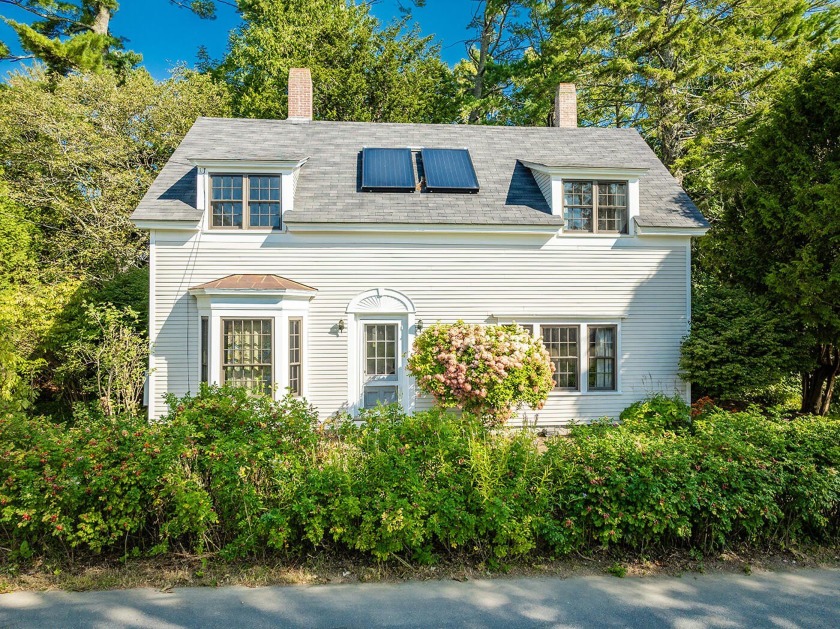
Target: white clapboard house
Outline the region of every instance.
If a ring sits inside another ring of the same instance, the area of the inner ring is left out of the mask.
[[[308,69],[290,72],[288,120],[198,118],[132,215],[135,225],[150,232],[150,334],[152,346],[147,393],[150,418],[165,413],[164,394],[196,393],[201,382],[248,385],[280,397],[289,392],[307,398],[324,416],[396,400],[408,410],[426,408],[433,402],[418,392],[405,364],[416,334],[434,322],[520,323],[542,339],[556,365],[555,388],[543,410],[526,416],[544,426],[616,414],[634,401],[656,392],[690,394],[678,371],[679,348],[690,318],[690,240],[705,233],[709,224],[635,129],[577,128],[574,85],[559,86],[554,128],[326,122],[312,120],[312,83]]]

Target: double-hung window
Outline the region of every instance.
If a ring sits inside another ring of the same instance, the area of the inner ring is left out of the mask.
[[[554,390],[579,390],[579,326],[541,325],[541,330],[543,343],[548,352],[555,369],[553,376],[554,380]]]
[[[589,336],[589,367],[588,386],[589,390],[616,390],[616,374],[617,334],[615,326],[589,326],[588,330]]]
[[[288,389],[292,396],[302,396],[302,318],[290,318],[288,322],[289,328],[288,346],[289,352],[289,372]]]
[[[279,229],[281,225],[280,175],[241,175],[231,174],[229,175],[211,175],[210,198],[210,227],[226,229],[256,229],[260,230]]]
[[[618,390],[618,325],[582,321],[570,323],[548,319],[542,322],[517,323],[522,329],[541,340],[553,365],[554,391],[560,393],[567,392],[610,392]]]
[[[598,181],[563,181],[565,230],[595,233],[628,233],[628,182]]]

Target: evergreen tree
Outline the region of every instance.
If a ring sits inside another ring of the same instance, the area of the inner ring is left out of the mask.
[[[574,0],[566,2],[543,2],[533,13],[534,32],[533,45],[516,68],[514,100],[521,103],[519,123],[546,124],[553,104],[554,89],[558,82],[572,81],[579,85],[582,124],[639,128],[674,175],[692,177],[690,188],[705,192],[715,187],[707,179],[711,161],[717,161],[732,144],[737,123],[764,107],[772,97],[813,54],[833,42],[837,32],[837,9],[833,0],[747,0],[723,4],[715,0]]]
[[[119,7],[117,0],[0,0],[0,5],[6,4],[23,9],[35,18],[28,24],[12,20],[5,20],[15,32],[23,49],[31,56],[45,63],[52,72],[67,74],[72,71],[87,72],[102,72],[106,67],[123,73],[140,63],[142,56],[134,52],[123,50],[123,40],[113,35],[110,30],[111,19]],[[216,0],[169,0],[171,4],[190,10],[200,17],[211,19],[215,17]],[[20,58],[12,54],[7,44],[0,42],[0,60],[15,60]]]
[[[835,383],[840,371],[840,213],[836,207],[840,195],[840,49],[834,48],[805,70],[796,85],[784,92],[765,119],[745,126],[746,146],[731,157],[730,194],[723,220],[714,233],[723,276],[765,298],[797,323],[798,334],[810,345],[810,364],[802,373],[802,412],[826,414],[830,406]]]
[[[439,58],[439,47],[431,45],[431,37],[421,37],[417,27],[407,29],[408,18],[382,29],[371,14],[369,5],[350,3],[339,0],[241,0],[239,4],[244,24],[231,35],[228,53],[213,73],[230,85],[235,116],[282,119],[288,114],[286,93],[289,68],[308,67],[312,72],[314,88],[313,110],[316,119],[391,122],[450,122],[456,117],[455,89],[451,71]]]

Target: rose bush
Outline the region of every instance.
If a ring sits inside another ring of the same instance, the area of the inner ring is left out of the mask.
[[[469,324],[459,321],[454,324],[437,324],[430,326],[416,338],[408,367],[422,390],[432,395],[440,406],[446,408],[455,407],[478,416],[491,425],[501,424],[508,420],[519,405],[526,404],[533,409],[541,409],[553,387],[552,374],[554,367],[546,350],[541,341],[516,324],[502,325]]]

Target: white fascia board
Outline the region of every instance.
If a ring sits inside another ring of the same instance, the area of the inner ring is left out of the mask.
[[[359,223],[328,223],[286,222],[289,232],[333,232],[346,233],[351,232],[366,233],[467,233],[490,234],[515,234],[547,236],[556,234],[561,229],[561,225],[475,225],[453,224],[431,224]]]
[[[218,172],[247,173],[272,173],[291,174],[295,169],[299,168],[308,161],[309,157],[304,158],[282,159],[223,159],[189,158],[191,164],[210,173]]]
[[[219,297],[276,297],[306,299],[310,300],[315,297],[317,290],[310,291],[291,289],[278,289],[274,290],[266,289],[231,289],[198,288],[194,289],[189,289],[190,294],[196,296]]]
[[[643,226],[636,223],[636,233],[640,236],[683,236],[698,237],[703,236],[708,232],[709,228],[705,227],[679,227]]]
[[[614,177],[628,179],[636,179],[648,172],[649,168],[621,167],[577,166],[555,166],[521,160],[522,164],[531,169],[551,175],[552,177],[569,178],[589,178]]]
[[[144,230],[149,230],[186,231],[195,231],[199,229],[201,220],[170,220],[156,219],[152,220],[142,219],[131,219],[133,224],[139,229]]]

